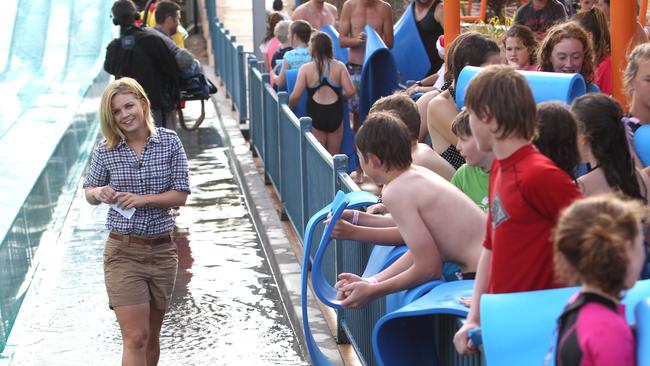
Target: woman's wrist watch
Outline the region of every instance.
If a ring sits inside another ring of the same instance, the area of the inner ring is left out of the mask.
[[[419,80],[415,82],[415,85],[420,86],[422,86],[422,80]]]

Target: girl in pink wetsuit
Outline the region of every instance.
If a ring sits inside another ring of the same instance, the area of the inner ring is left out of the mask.
[[[578,366],[607,365],[630,366],[636,365],[634,336],[626,321],[624,305],[619,303],[622,291],[631,288],[639,277],[644,258],[641,221],[647,216],[647,210],[639,200],[625,201],[612,194],[591,197],[576,201],[561,214],[554,235],[556,272],[570,283],[581,282],[581,290],[570,299],[558,321],[558,335],[555,359],[557,366]]]

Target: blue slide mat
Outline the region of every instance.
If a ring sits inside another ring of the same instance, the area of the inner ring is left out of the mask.
[[[586,93],[586,86],[583,77],[579,74],[571,74],[531,71],[526,71],[518,70],[527,80],[532,90],[536,103],[548,101],[558,101],[569,106],[574,99]],[[456,103],[459,110],[464,106],[465,95],[467,87],[471,80],[484,68],[480,67],[467,66],[462,69],[457,82],[456,91]]]

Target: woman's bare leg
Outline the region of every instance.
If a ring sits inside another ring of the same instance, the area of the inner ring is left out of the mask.
[[[122,366],[140,366],[145,365],[146,359],[146,354],[150,333],[150,304],[145,304],[128,305],[115,307],[114,309],[120,328],[122,335],[123,345]]]
[[[333,132],[327,134],[327,139],[326,148],[332,156],[341,152],[341,145],[343,137],[343,126],[342,124]]]
[[[146,355],[147,366],[157,366],[160,354],[160,345],[159,341],[161,328],[165,314],[165,310],[156,309],[154,306],[150,308],[149,324],[149,328],[150,332]]]

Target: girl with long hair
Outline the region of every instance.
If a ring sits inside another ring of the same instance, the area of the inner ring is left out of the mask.
[[[345,64],[335,59],[333,53],[333,42],[329,35],[323,32],[317,31],[312,34],[310,41],[310,53],[313,60],[300,66],[295,86],[290,96],[289,107],[295,107],[304,91],[307,90],[307,115],[312,118],[312,132],[319,142],[333,155],[340,151],[343,134],[344,101],[356,93]]]
[[[577,22],[567,22],[558,24],[549,29],[539,46],[537,59],[539,71],[562,73],[578,73],[582,75],[587,86],[587,92],[600,92],[599,88],[593,83],[594,79],[594,72],[595,68],[592,44],[586,31]]]
[[[625,125],[621,122],[623,115],[621,107],[613,98],[599,93],[593,93],[584,95],[574,100],[571,106],[571,110],[574,114],[578,122],[578,146],[583,163],[589,163],[591,170],[577,180],[579,186],[586,196],[615,191],[632,198],[647,202],[650,180],[647,176],[637,169],[627,141]]]

